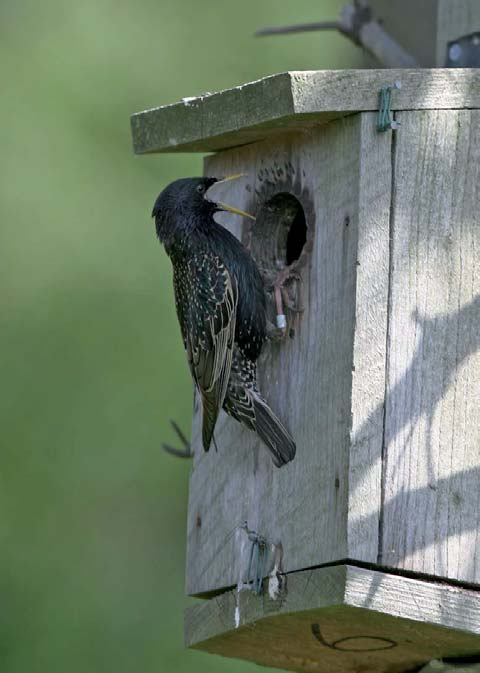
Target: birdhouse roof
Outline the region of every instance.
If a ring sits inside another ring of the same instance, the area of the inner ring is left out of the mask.
[[[355,112],[378,110],[380,88],[399,82],[401,87],[392,93],[391,111],[417,109],[459,109],[480,108],[480,69],[390,69],[385,70],[356,70],[292,71],[274,75],[230,89],[183,99],[179,102],[146,110],[132,115],[131,122],[134,149],[137,154],[161,152],[211,152],[243,145],[264,139],[282,131],[306,129]]]

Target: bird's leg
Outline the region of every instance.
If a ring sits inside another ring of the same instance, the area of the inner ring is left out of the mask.
[[[287,325],[284,305],[284,299],[286,295],[284,288],[284,284],[290,275],[290,271],[288,267],[285,267],[278,275],[274,284],[274,293],[276,312],[276,324],[282,339],[286,334]]]
[[[191,458],[193,454],[190,443],[174,420],[170,419],[170,423],[175,432],[183,445],[183,449],[177,449],[166,443],[162,443],[162,448],[167,452],[177,457],[184,458]]]
[[[276,284],[274,292],[276,311],[276,325],[280,332],[282,337],[284,337],[286,333],[287,322],[283,304],[282,285],[280,284]]]
[[[285,267],[276,275],[262,269],[265,285],[266,283],[268,295],[271,296],[275,304],[276,324],[269,321],[267,323],[267,338],[272,341],[281,341],[285,337],[287,330],[286,315],[285,317],[286,310],[296,314],[300,313],[304,311],[304,307],[299,307],[297,301],[291,297],[287,284],[291,281],[301,282],[301,277],[296,271],[292,271],[289,267]]]

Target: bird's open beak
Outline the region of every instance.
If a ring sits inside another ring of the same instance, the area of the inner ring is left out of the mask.
[[[253,220],[257,219],[252,215],[246,212],[222,202],[217,202],[217,205],[220,210],[229,212],[249,218]]]
[[[217,180],[214,184],[216,185],[221,184],[232,181],[238,179],[247,175],[246,173],[240,173],[238,174],[234,174],[230,176],[228,176],[220,180]]]
[[[223,202],[217,202],[217,206],[218,206],[220,210],[226,211],[255,220],[254,216],[248,213]],[[235,180],[242,177],[246,176],[245,172],[229,176],[217,181],[215,185],[221,184]]]

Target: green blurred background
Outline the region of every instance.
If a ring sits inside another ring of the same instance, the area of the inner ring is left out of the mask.
[[[200,155],[134,157],[131,147],[129,117],[132,112],[203,92],[217,90],[282,70],[348,67],[359,57],[356,49],[336,34],[314,34],[255,40],[251,34],[262,25],[326,19],[336,16],[341,2],[254,0],[214,2],[191,0],[80,0],[3,0],[0,6],[1,120],[0,127],[3,168],[0,184],[1,420],[2,459],[0,501],[0,673],[62,673],[190,671],[248,672],[254,666],[184,650],[183,637],[185,527],[189,465],[161,452],[161,441],[175,441],[167,419],[174,418],[187,431],[191,416],[191,385],[176,323],[169,262],[155,238],[150,213],[156,194],[173,178],[201,173]]]

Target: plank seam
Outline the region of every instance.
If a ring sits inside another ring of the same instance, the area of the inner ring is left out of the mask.
[[[385,481],[385,469],[387,458],[386,435],[387,405],[388,386],[389,378],[390,341],[391,319],[393,260],[393,232],[395,216],[395,202],[394,198],[395,186],[395,165],[397,145],[397,141],[396,132],[392,131],[391,156],[391,178],[390,201],[389,232],[389,265],[388,278],[387,311],[386,341],[385,356],[385,385],[383,415],[382,444],[381,451],[381,474],[380,497],[380,509],[378,525],[378,542],[377,563],[381,565],[383,554],[383,538],[385,495],[386,486]],[[394,121],[396,118],[396,112],[393,112],[392,116]]]

